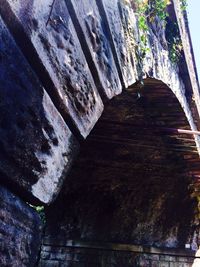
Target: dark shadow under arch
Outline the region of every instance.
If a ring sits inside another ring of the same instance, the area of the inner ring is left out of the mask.
[[[152,79],[146,79],[143,86],[137,84],[113,99],[107,105],[102,116],[89,136],[82,146],[80,154],[70,174],[67,178],[63,189],[55,203],[47,209],[47,222],[46,235],[52,237],[79,240],[130,243],[162,247],[184,247],[185,242],[191,242],[191,238],[195,228],[196,200],[192,197],[194,177],[199,171],[199,158],[193,136],[184,134],[178,134],[174,129],[190,129],[188,122],[177,99],[170,89],[160,81]]]

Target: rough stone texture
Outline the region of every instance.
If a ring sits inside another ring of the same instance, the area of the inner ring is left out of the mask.
[[[149,47],[153,47],[150,51],[144,61],[144,67],[143,69],[146,76],[149,77],[155,78],[163,82],[170,88],[177,98],[186,116],[190,126],[191,130],[195,131],[197,130],[197,126],[192,115],[191,109],[186,97],[186,91],[185,86],[179,76],[179,71],[178,67],[172,64],[169,60],[169,52],[163,48],[161,44],[154,34],[151,31]],[[200,136],[194,136],[199,153],[200,153]]]
[[[108,32],[107,26],[104,19],[100,13],[96,4],[95,0],[89,1],[75,0],[71,0],[73,7],[69,5],[70,1],[66,1],[67,5],[68,5],[70,10],[74,9],[76,14],[76,18],[77,18],[83,32],[83,38],[81,38],[81,42],[86,42],[92,60],[94,64],[94,67],[101,83],[99,90],[101,87],[108,98],[111,98],[121,92],[121,84],[115,63],[113,56],[113,53],[111,48],[109,30]],[[72,19],[74,19],[74,15],[72,15]],[[76,20],[74,24],[77,24]]]
[[[73,121],[83,137],[86,137],[100,116],[103,109],[103,105],[100,97],[96,89],[83,53],[80,46],[79,41],[68,12],[64,0],[56,1],[51,11],[52,0],[48,0],[44,1],[36,0],[26,3],[20,0],[14,1],[11,0],[5,1],[4,0],[0,2],[2,6],[1,9],[4,10],[5,20],[7,15],[6,11],[10,8],[22,24],[16,27],[24,27],[26,34],[30,40],[36,51],[42,63],[45,67],[49,74],[50,78],[53,82],[59,99],[60,104],[70,115]],[[12,29],[13,25],[11,21],[11,30],[16,31]],[[102,54],[98,56],[102,57]]]
[[[192,42],[191,40],[189,28],[186,13],[182,10],[181,5],[181,1],[175,0],[173,0],[174,5],[175,9],[176,17],[179,28],[180,33],[183,46],[183,49],[187,65],[187,67],[189,71],[190,80],[192,85],[195,100],[199,115],[200,115],[200,95],[199,84],[197,74],[192,46]]]
[[[21,200],[17,197],[4,188],[0,186],[0,267],[25,267],[29,266],[31,267],[35,266],[37,260],[39,255],[40,246],[41,238],[41,233],[42,227],[39,216],[36,212]]]
[[[78,145],[59,113],[69,122],[69,126],[77,133],[74,123],[82,136],[86,137],[100,116],[103,108],[102,102],[96,87],[109,99],[121,92],[121,84],[127,86],[136,81],[150,77],[157,80],[155,84],[148,85],[150,102],[143,86],[139,86],[133,95],[121,99],[114,108],[114,114],[110,108],[99,126],[89,138],[72,172],[60,197],[49,210],[50,218],[46,234],[71,238],[107,241],[134,242],[141,244],[176,247],[190,241],[196,225],[194,209],[197,205],[190,193],[192,187],[191,176],[199,173],[199,163],[197,158],[200,147],[199,137],[195,135],[194,140],[182,135],[181,140],[158,133],[148,134],[149,128],[153,131],[158,126],[184,127],[188,129],[197,130],[195,119],[199,120],[198,116],[193,116],[186,92],[189,91],[191,97],[193,92],[198,106],[200,97],[191,57],[187,61],[193,88],[185,88],[190,82],[184,84],[180,75],[180,67],[174,65],[170,62],[165,33],[159,20],[151,24],[148,34],[148,46],[150,50],[143,59],[140,49],[140,37],[138,32],[137,17],[134,8],[134,1],[120,0],[73,0],[47,1],[0,0],[0,12],[6,24],[18,45],[37,75],[33,73],[1,21],[0,76],[0,174],[4,183],[17,192],[29,198],[33,196],[48,205],[59,192],[64,177],[68,172]],[[41,264],[48,266],[68,265],[85,266],[85,259],[78,261],[79,256],[73,255],[73,260],[69,260],[71,256],[67,248],[57,249],[49,253],[45,250],[42,254]],[[106,257],[100,255],[100,260],[93,260],[86,266],[105,265],[127,266],[131,263],[140,266],[158,265],[158,258],[147,259],[144,255],[135,262],[121,256],[116,260],[117,264],[108,262]],[[163,257],[159,259],[159,266],[182,266]],[[165,84],[165,88],[153,93],[159,79]],[[179,24],[183,37],[185,33],[184,23],[180,19]],[[189,53],[190,43],[184,44],[185,54]],[[165,92],[166,84],[172,96]],[[193,243],[197,247],[197,237]],[[45,88],[42,88],[37,76]],[[177,105],[177,98],[181,106]],[[50,99],[45,90],[50,94]],[[119,111],[120,104],[123,108]]]
[[[137,18],[134,12],[134,9],[133,2],[129,1],[120,1],[118,0],[118,6],[121,22],[122,27],[121,29],[124,33],[125,42],[127,47],[127,50],[130,55],[130,57],[131,61],[134,66],[135,77],[136,79],[137,80],[142,78],[142,65],[140,61],[141,56],[138,52],[138,46],[140,45],[139,32],[137,24]]]
[[[184,97],[185,90],[184,85],[182,81],[179,76],[178,66],[172,64],[169,59],[169,52],[165,45],[165,32],[163,28],[159,25],[159,20],[156,25],[150,25],[148,36],[147,48],[150,50],[146,52],[146,56],[143,58],[139,50],[140,44],[140,40],[137,21],[137,17],[133,7],[129,1],[119,1],[119,6],[123,29],[124,29],[126,41],[130,50],[132,50],[134,61],[137,66],[137,79],[142,77],[145,78],[149,77],[154,78],[160,80],[166,84],[175,94],[179,100],[181,102]]]
[[[160,27],[161,22],[159,21],[154,25],[150,25],[148,36],[148,40],[147,47],[149,50],[146,55],[143,59],[139,52],[140,41],[137,23],[137,18],[134,9],[133,5],[131,5],[129,1],[119,1],[119,6],[122,23],[125,34],[126,42],[130,51],[134,51],[132,55],[137,68],[137,72],[136,79],[139,77],[144,79],[148,77],[154,78],[159,80],[166,84],[172,91],[175,94],[181,105],[189,122],[190,126],[192,130],[198,130],[194,122],[189,104],[186,97],[186,89],[184,84],[179,74],[179,66],[172,63],[169,59],[169,53],[165,37],[165,32],[161,25]],[[198,149],[200,148],[200,140],[198,136],[195,136],[196,142]],[[196,99],[200,99],[198,95]]]
[[[197,127],[194,121],[190,107],[186,97],[186,90],[185,85],[182,80],[179,74],[179,66],[172,63],[169,59],[169,53],[165,37],[165,32],[160,25],[162,23],[158,20],[154,25],[149,25],[148,41],[147,46],[149,50],[144,58],[141,55],[139,49],[140,44],[140,40],[137,23],[137,17],[134,11],[134,6],[128,1],[119,1],[118,4],[124,33],[125,33],[126,44],[128,44],[128,48],[130,52],[137,69],[135,76],[137,81],[140,78],[144,79],[149,77],[154,78],[161,81],[166,84],[175,95],[179,101],[188,120],[192,130],[197,130]],[[200,138],[197,136],[195,136],[195,141],[200,153]],[[196,98],[198,102],[200,99],[198,95]]]
[[[176,97],[166,85],[156,80],[145,79],[143,88],[136,86],[116,97],[105,107],[104,113],[95,128],[82,146],[79,156],[61,193],[57,199],[47,211],[47,220],[46,235],[51,237],[59,235],[69,239],[93,241],[130,243],[161,247],[184,247],[186,243],[192,244],[192,236],[196,226],[195,221],[197,204],[193,195],[195,190],[193,186],[194,181],[193,174],[199,174],[199,156],[193,136],[173,134],[164,132],[166,128],[185,129],[190,129],[188,122]]]
[[[156,250],[153,252],[146,253],[136,247],[132,250],[130,244],[129,248],[120,251],[120,244],[108,244],[109,248],[107,249],[102,246],[91,246],[90,243],[87,247],[82,243],[72,241],[73,245],[61,244],[60,239],[56,241],[60,244],[58,246],[55,243],[50,242],[49,244],[43,244],[41,251],[41,258],[39,263],[39,267],[56,267],[54,266],[67,267],[75,266],[78,267],[115,267],[191,267],[194,260],[194,255],[185,251],[179,252],[171,250],[167,251],[160,251]]]
[[[179,68],[183,67],[172,63],[169,59],[169,54],[164,29],[163,29],[159,20],[155,23],[149,26],[148,40],[147,47],[150,50],[146,54],[145,58],[143,58],[139,51],[140,41],[136,14],[134,4],[129,1],[118,1],[118,6],[122,23],[121,34],[124,33],[125,42],[131,57],[136,67],[135,76],[137,81],[140,78],[144,79],[148,77],[154,78],[159,80],[166,84],[172,91],[175,94],[181,105],[189,122],[191,129],[195,131],[197,128],[192,115],[191,108],[186,97],[186,88],[180,76],[180,72]],[[197,108],[199,108],[200,99],[197,78],[195,77],[194,60],[190,53],[191,43],[189,43],[188,29],[186,29],[185,22],[180,9],[180,5],[177,0],[174,0],[179,24],[181,30],[182,40],[183,40],[185,56],[189,66],[189,73],[192,84],[192,94],[194,92]],[[200,152],[200,138],[195,135],[196,144]],[[112,30],[113,24],[109,16],[108,17],[110,26]],[[111,33],[114,37],[117,32],[117,29]],[[104,0],[106,6],[108,6],[109,1]],[[110,5],[114,5],[115,1],[111,1]]]
[[[56,109],[35,75],[21,53],[18,49],[7,29],[0,18],[0,120],[0,169],[1,179],[4,183],[8,184],[15,190],[22,190],[28,199],[31,199],[32,195],[44,203],[49,203],[58,193],[69,168],[77,151],[78,146],[76,141],[69,129]]]
[[[116,50],[118,59],[123,77],[123,80],[126,87],[127,87],[133,84],[136,80],[137,75],[136,68],[136,62],[134,56],[134,50],[131,51],[131,45],[129,41],[128,43],[126,39],[131,38],[131,35],[125,36],[130,27],[129,23],[131,23],[126,20],[127,19],[120,16],[121,9],[121,5],[118,0],[101,0],[102,2],[107,16],[106,16],[108,20],[113,42]],[[132,29],[134,24],[131,25]],[[135,22],[134,20],[131,22]]]

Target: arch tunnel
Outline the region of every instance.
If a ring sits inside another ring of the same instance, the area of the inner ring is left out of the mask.
[[[28,4],[23,1],[1,0],[0,16],[1,42],[0,51],[1,75],[1,117],[0,126],[1,144],[0,232],[0,266],[35,266],[36,261],[40,267],[70,266],[83,267],[116,267],[173,266],[177,264],[169,263],[169,251],[164,254],[164,248],[171,248],[171,253],[177,253],[176,249],[190,247],[186,254],[193,257],[192,250],[197,248],[199,219],[198,203],[199,173],[199,124],[200,104],[199,89],[187,23],[178,0],[173,0],[169,8],[173,14],[173,21],[177,22],[183,45],[182,57],[177,65],[170,61],[170,50],[166,42],[166,32],[157,25],[149,24],[148,43],[149,51],[141,61],[137,45],[140,40],[138,32],[138,18],[131,1],[80,1],[81,9],[75,0],[63,1],[41,1],[35,0]],[[43,240],[41,236],[41,219],[29,204],[36,205],[45,205],[46,219]],[[139,83],[125,89],[139,79],[142,74],[162,80],[144,79],[144,85]],[[142,258],[147,251],[153,254],[148,265]],[[74,163],[81,139],[81,153]],[[123,88],[124,92],[109,102],[107,100],[120,93]],[[104,256],[105,248],[109,254]],[[162,256],[168,262],[164,264]],[[154,264],[159,249],[159,256]],[[177,261],[179,257],[173,254]]]
[[[88,242],[102,242],[127,243],[159,247],[184,248],[185,244],[194,242],[194,233],[198,227],[198,217],[197,202],[195,196],[195,186],[198,181],[199,169],[199,156],[193,135],[187,119],[179,102],[174,94],[167,85],[158,80],[148,78],[144,80],[144,84],[137,83],[107,103],[103,114],[86,140],[82,144],[80,153],[69,175],[57,200],[46,210],[47,218],[45,238],[54,240],[80,240]],[[182,134],[176,130],[181,128]]]

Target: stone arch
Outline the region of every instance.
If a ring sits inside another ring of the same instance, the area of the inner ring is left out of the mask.
[[[23,201],[48,205],[56,198],[78,149],[78,138],[87,136],[100,116],[103,109],[103,101],[120,93],[123,86],[127,87],[144,74],[143,78],[150,77],[162,81],[171,89],[181,104],[184,111],[190,126],[190,130],[196,131],[194,119],[199,117],[192,116],[186,97],[187,92],[194,95],[197,107],[199,102],[199,90],[195,72],[189,35],[182,13],[178,14],[180,9],[174,0],[176,16],[182,35],[185,56],[179,66],[175,66],[170,62],[168,49],[163,46],[162,36],[154,34],[156,30],[150,26],[148,36],[148,46],[150,50],[142,60],[137,55],[138,32],[137,17],[129,1],[82,1],[82,9],[78,8],[77,1],[34,1],[29,5],[24,5],[22,1],[1,0],[0,14],[1,42],[0,54],[1,72],[1,84],[3,85],[2,112],[0,135],[2,142],[0,171],[2,184],[8,187],[8,194],[4,189],[0,190],[2,201],[1,211],[9,210],[8,205],[11,212],[0,220],[0,230],[6,238],[3,244],[3,254],[9,254],[8,262],[19,262],[25,264],[24,259],[31,260],[32,251],[21,253],[26,241],[27,248],[34,245],[35,255],[40,242],[40,225],[38,216]],[[116,175],[123,178],[117,186],[112,179],[108,179],[113,171],[111,165],[105,167],[107,171],[103,182],[95,189],[93,180],[84,182],[77,180],[78,177],[89,177],[81,169],[76,173],[80,161],[84,159],[87,165],[87,155],[91,154],[90,160],[100,162],[92,154],[92,147],[86,145],[95,137],[95,133],[103,122],[104,114],[86,141],[79,157],[73,168],[59,197],[49,209],[48,214],[53,214],[60,226],[48,221],[50,238],[57,229],[58,234],[65,238],[85,238],[89,240],[104,240],[125,242],[129,240],[139,243],[176,246],[182,245],[190,234],[191,221],[194,217],[193,210],[194,201],[188,198],[191,176],[198,176],[197,152],[193,141],[170,130],[155,128],[151,124],[152,118],[145,119],[156,137],[154,142],[160,142],[163,152],[163,162],[182,174],[176,177],[172,171],[166,173],[168,166],[162,169],[159,164],[154,163],[154,169],[149,171],[144,162],[138,168],[136,160],[130,167],[130,149],[122,153],[124,165],[130,169],[129,174],[136,172],[139,177],[138,184],[143,183],[148,189],[151,178],[144,183],[141,177],[146,176],[145,167],[150,178],[154,177],[157,171],[162,170],[157,179],[164,188],[174,188],[183,185],[175,200],[163,198],[159,202],[161,192],[157,195],[154,189],[150,195],[156,204],[158,217],[154,217],[146,227],[145,223],[152,213],[151,201],[144,205],[139,200],[147,197],[136,198],[136,207],[132,213],[134,198],[130,192],[135,190],[135,183],[126,176],[127,173],[118,170]],[[147,153],[147,164],[157,156],[162,158],[160,152],[148,155],[152,148],[151,143],[148,148],[143,145],[136,149],[133,157]],[[20,219],[15,224],[12,246],[8,249],[4,250],[10,242],[10,228],[5,231],[5,223],[13,225],[13,219]],[[182,197],[187,213],[186,220],[180,224],[180,206]],[[101,180],[103,168],[98,166],[94,174],[96,184]],[[144,89],[140,88],[134,99],[144,106],[146,99],[139,93]],[[168,145],[176,150],[172,152],[174,159],[179,159],[175,167],[168,153]],[[122,138],[125,134],[132,134],[127,123],[128,130],[123,128],[119,131]],[[179,216],[172,214],[170,206],[173,202],[176,206]],[[127,138],[121,142],[123,146],[137,147],[137,143],[132,146]],[[112,132],[111,140],[104,147],[111,152],[109,148],[116,136]],[[18,235],[15,230],[25,224],[26,231]],[[174,219],[166,232],[165,223],[169,217]],[[168,179],[158,180],[161,174],[171,178],[171,183],[165,184]],[[112,110],[112,103],[118,102],[117,97],[107,105],[106,110]],[[159,226],[160,218],[162,227],[156,232],[154,227],[156,221]],[[7,116],[9,111],[13,120],[4,120],[4,112]],[[19,197],[19,203],[15,202],[10,190]],[[126,89],[119,98],[125,101],[127,94]],[[14,218],[15,213],[20,210],[24,212],[18,218]],[[182,109],[176,123],[182,123]],[[159,212],[164,205],[165,209],[164,219]],[[109,154],[102,153],[101,158],[105,161]],[[103,143],[101,137],[99,150],[103,152]],[[38,233],[38,241],[33,240],[34,233]],[[199,140],[195,134],[196,145],[199,149]],[[84,189],[84,199],[80,194],[80,188]],[[118,116],[118,105],[115,112],[110,114]],[[119,114],[126,113],[126,105]],[[106,138],[110,136],[110,131],[108,126]],[[184,234],[180,240],[179,236],[185,228]],[[141,133],[138,143],[143,142]],[[16,92],[8,97],[7,92]],[[25,215],[25,206],[30,209]],[[138,115],[145,114],[136,109]],[[133,218],[139,218],[134,225]],[[30,120],[31,126],[26,126]],[[141,235],[148,232],[148,236]],[[11,261],[10,254],[14,254]],[[118,266],[127,266],[126,263]],[[12,104],[12,109],[7,108]]]
[[[148,78],[142,83],[136,83],[106,104],[103,114],[86,140],[82,145],[81,151],[79,156],[66,180],[58,199],[47,210],[47,223],[46,236],[54,239],[58,238],[92,241],[130,243],[164,247],[184,247],[185,242],[192,242],[191,238],[195,225],[196,200],[192,194],[192,188],[195,176],[199,174],[198,164],[199,156],[193,134],[179,133],[176,129],[195,130],[191,115],[187,106],[181,106],[176,96],[168,86],[159,80]]]

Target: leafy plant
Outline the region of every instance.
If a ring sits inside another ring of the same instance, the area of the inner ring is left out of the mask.
[[[170,20],[168,19],[169,15],[167,11],[167,7],[170,3],[170,0],[136,0],[136,4],[138,19],[138,25],[140,36],[140,43],[138,47],[139,53],[137,50],[137,55],[139,55],[141,62],[145,58],[146,54],[149,50],[148,45],[147,47],[148,41],[148,34],[149,22],[153,22],[158,17],[162,23],[163,27],[165,27],[166,32],[166,36],[168,44],[169,52],[169,56],[172,63],[178,63],[181,56],[182,46],[181,38],[180,37],[178,27],[174,22],[169,23]],[[185,10],[187,6],[187,0],[180,0],[181,4],[181,10]],[[166,26],[167,23],[167,28]]]
[[[187,4],[187,0],[180,0],[181,8],[182,11],[185,11],[187,7],[188,3]]]
[[[151,9],[153,14],[153,18],[154,20],[155,16],[158,16],[159,17],[161,21],[165,21],[168,16],[168,14],[166,10],[167,6],[170,4],[169,0],[153,0],[153,1],[151,0],[150,3]]]
[[[137,0],[136,3],[138,19],[138,26],[140,34],[139,54],[141,58],[141,61],[146,55],[146,53],[150,50],[147,46],[148,38],[147,39],[149,24],[148,26],[148,21],[152,22],[155,20],[156,16],[160,18],[161,21],[165,21],[168,15],[166,8],[169,3],[169,0],[150,0],[152,1],[144,0]]]
[[[174,22],[168,19],[167,21],[166,34],[166,38],[168,43],[169,55],[171,62],[177,64],[179,61],[181,57],[183,46],[182,48],[182,43],[180,35],[179,30],[177,23]]]
[[[36,206],[29,204],[39,215],[43,224],[47,223],[46,222],[46,217],[44,209],[44,206]]]

